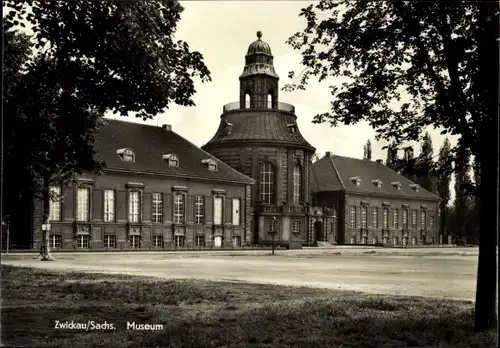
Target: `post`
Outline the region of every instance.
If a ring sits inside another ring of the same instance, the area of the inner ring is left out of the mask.
[[[9,233],[9,223],[7,219],[6,226],[7,239],[6,248],[6,252],[8,255],[9,251],[10,236]]]
[[[276,234],[272,233],[272,255],[276,254],[275,253],[275,239],[274,235]]]

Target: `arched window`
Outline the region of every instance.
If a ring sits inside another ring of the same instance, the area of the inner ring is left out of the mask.
[[[245,108],[250,108],[250,95],[251,94],[247,93],[245,95]]]
[[[294,167],[293,172],[293,204],[296,205],[300,205],[302,202],[302,193],[301,195],[302,189],[302,171],[300,165],[296,164]]]
[[[260,190],[259,194],[260,196],[260,200],[265,204],[274,204],[274,182],[275,176],[273,164],[269,162],[265,162],[261,164],[260,171]]]
[[[273,97],[271,93],[272,92],[269,92],[267,98],[267,108],[268,108],[272,109],[273,107]]]

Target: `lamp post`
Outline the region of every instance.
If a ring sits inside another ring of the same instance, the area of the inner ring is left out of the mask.
[[[275,216],[274,216],[270,219],[269,224],[268,233],[271,235],[272,239],[272,255],[276,254],[275,253],[275,236],[277,232],[276,227],[276,220],[277,220]]]

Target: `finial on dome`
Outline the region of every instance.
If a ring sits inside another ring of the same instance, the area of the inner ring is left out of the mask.
[[[257,36],[259,40],[260,40],[262,36],[262,32],[261,31],[257,31]]]

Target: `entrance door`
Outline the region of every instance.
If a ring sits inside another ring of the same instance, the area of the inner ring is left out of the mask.
[[[324,236],[323,225],[321,221],[316,221],[314,224],[315,233],[316,241],[324,241]]]
[[[217,247],[221,247],[222,245],[222,236],[215,236],[214,241],[214,246]]]

